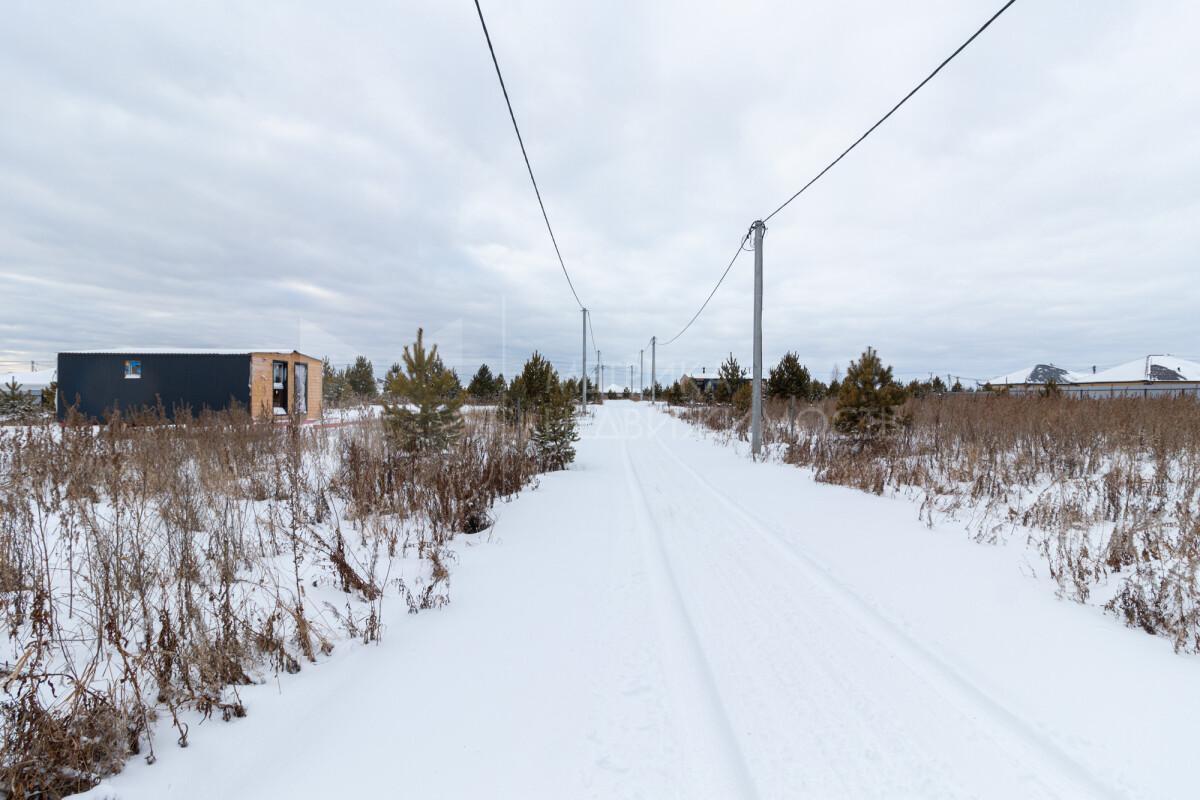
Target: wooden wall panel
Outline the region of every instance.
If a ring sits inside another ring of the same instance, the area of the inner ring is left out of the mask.
[[[305,358],[309,365],[308,374],[308,419],[316,419],[320,417],[322,412],[323,388],[323,362],[317,359]]]
[[[251,412],[254,417],[268,418],[272,417],[272,366],[273,356],[262,354],[251,354],[251,384],[250,388]]]
[[[261,353],[251,353],[251,405],[253,416],[268,418],[273,416],[272,400],[273,394],[273,384],[272,361],[286,361],[289,365],[289,391],[294,391],[295,383],[295,363],[308,364],[307,411],[306,419],[313,420],[320,417],[322,408],[323,365],[321,360],[293,352],[289,354]]]

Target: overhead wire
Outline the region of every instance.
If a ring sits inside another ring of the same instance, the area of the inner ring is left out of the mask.
[[[1008,0],[992,16],[868,129],[797,191],[761,220],[764,224],[782,211],[842,160],[886,121],[939,73],[1002,15],[1017,0]],[[560,267],[578,306],[586,311],[568,271],[545,207],[502,73],[479,0],[474,0],[476,9],[506,105],[537,200]],[[672,344],[687,332],[707,307],[732,269],[750,236],[752,229],[741,240],[733,257],[700,307],[678,333],[659,344],[664,347]],[[596,341],[590,313],[587,313],[588,328],[594,347]]]
[[[997,11],[977,30],[945,59],[928,75],[865,132],[823,169],[783,203],[763,219],[764,224],[785,208],[837,164],[889,118],[989,27],[1017,0],[1009,0]]]
[[[567,269],[549,219],[515,115],[513,108],[483,14],[478,0],[474,0],[479,18],[502,91],[536,197],[562,271],[570,289],[580,309],[584,308]]]
[[[887,120],[1001,16],[1017,0],[1008,0],[992,16],[886,113],[834,159],[783,203],[769,214],[761,219],[762,224],[769,221],[827,173]],[[683,335],[699,317],[720,287],[742,251],[751,234],[748,230],[733,258],[700,308],[680,331],[668,340],[659,343],[662,347],[671,344]]]
[[[592,325],[592,315],[590,311],[586,311],[586,317],[593,347],[593,350],[599,351],[599,348],[594,333],[594,329]]]
[[[681,330],[668,340],[658,343],[659,346],[668,346],[683,335],[699,317],[724,281],[743,250],[744,246],[750,235],[749,230],[739,243],[735,253],[714,287],[698,310]]]

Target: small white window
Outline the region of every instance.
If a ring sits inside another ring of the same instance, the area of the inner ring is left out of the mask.
[[[140,360],[124,360],[124,377],[127,379],[140,379],[142,376],[142,366]]]

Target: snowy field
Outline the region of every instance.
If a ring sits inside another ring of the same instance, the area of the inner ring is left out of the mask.
[[[957,530],[921,524],[911,503],[813,482],[804,472],[785,465],[755,463],[645,404],[616,401],[594,409],[570,471],[543,476],[515,502],[499,505],[491,537],[458,537],[451,605],[411,617],[399,605],[383,616],[393,621],[380,644],[346,644],[319,666],[239,690],[249,716],[230,723],[194,720],[187,749],[162,743],[154,766],[137,759],[86,796],[127,800],[370,797],[490,798],[1195,797],[1193,761],[1200,710],[1200,659],[1173,654],[1169,642],[1134,631],[1089,607],[1055,599],[1054,587],[1022,545],[979,546]]]

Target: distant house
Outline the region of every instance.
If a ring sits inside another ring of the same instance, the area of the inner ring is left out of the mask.
[[[1064,384],[1073,383],[1077,376],[1070,371],[1052,364],[1036,364],[1030,367],[1024,368],[986,381],[984,385],[999,389],[1007,387],[1012,389],[1029,388],[1042,388],[1046,384],[1051,381],[1057,384]]]
[[[226,350],[134,348],[115,350],[68,352],[58,354],[58,416],[62,420],[71,409],[87,418],[104,419],[114,411],[123,412],[159,407],[171,418],[178,409],[189,408],[194,414],[206,410],[220,411],[236,407],[247,408],[257,419],[292,415],[311,420],[320,417],[323,373],[321,360],[294,351],[265,349]]]
[[[983,388],[1018,394],[1040,392],[1052,380],[1064,394],[1095,398],[1116,397],[1159,397],[1183,395],[1200,396],[1200,364],[1170,355],[1151,355],[1098,372],[1095,367],[1086,372],[1069,371],[1050,364],[1040,364],[986,381]]]
[[[694,383],[701,393],[706,394],[710,394],[714,392],[717,384],[720,379],[717,373],[708,373],[705,367],[701,367],[699,371],[694,371],[690,374],[686,376]]]

